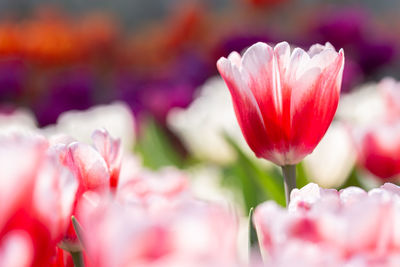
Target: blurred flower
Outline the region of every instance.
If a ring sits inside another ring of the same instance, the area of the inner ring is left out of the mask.
[[[174,61],[168,64],[160,70],[158,68],[154,70],[157,74],[152,73],[144,74],[137,74],[129,72],[122,72],[118,73],[116,78],[117,98],[127,103],[136,115],[153,115],[160,123],[165,123],[166,118],[168,111],[175,107],[185,107],[189,105],[192,100],[195,89],[204,83],[211,73],[211,68],[208,63],[198,56],[192,53],[185,53]]]
[[[185,171],[188,173],[191,191],[192,191],[195,197],[203,200],[210,201],[214,203],[219,203],[222,205],[229,203],[229,205],[240,204],[242,200],[239,195],[232,191],[222,186],[223,172],[219,167],[215,166],[211,166],[206,164],[195,166]]]
[[[340,101],[336,115],[336,118],[347,123],[349,125],[360,127],[364,127],[369,125],[374,122],[379,121],[385,116],[386,110],[386,105],[383,96],[377,88],[377,84],[373,83],[369,83],[360,86],[351,91],[351,93],[342,95]]]
[[[361,68],[358,63],[353,60],[348,58],[346,53],[346,63],[344,67],[343,74],[342,88],[341,93],[347,93],[350,91],[364,79],[365,79],[364,75]]]
[[[0,62],[0,98],[2,103],[11,103],[13,104],[25,93],[26,87],[25,83],[27,79],[28,70],[23,61],[15,59],[2,59]]]
[[[56,146],[58,152],[62,163],[69,167],[76,176],[80,182],[77,194],[77,198],[86,191],[91,190],[93,191],[98,190],[114,190],[117,188],[122,158],[122,152],[119,139],[113,139],[106,130],[95,130],[92,136],[93,142],[93,146],[78,142],[74,142],[64,145],[60,144]]]
[[[398,208],[400,204],[400,187],[388,183],[379,188],[367,192],[357,187],[351,187],[338,191],[319,188],[316,184],[309,184],[301,189],[294,189],[291,194],[291,202],[287,211],[273,202],[266,202],[257,207],[254,216],[254,222],[256,226],[261,246],[265,255],[265,266],[305,266],[309,267],[326,266],[334,267],[343,266],[388,266],[392,267],[400,265],[400,237],[397,226],[400,215]]]
[[[117,23],[113,20],[106,14],[96,13],[92,13],[94,14],[89,14],[84,17],[77,23],[76,28],[77,42],[79,39],[79,45],[82,50],[83,56],[91,60],[107,59],[108,57],[112,58],[114,55],[116,44],[119,36]],[[110,62],[103,62],[108,64]]]
[[[316,45],[311,47],[308,53],[301,49],[295,49],[291,56],[290,47],[285,41],[272,48],[264,43],[258,43],[250,47],[242,57],[236,52],[231,53],[228,59],[222,58],[218,61],[217,66],[231,93],[238,121],[247,142],[256,155],[269,160],[278,165],[296,164],[312,152],[327,130],[335,113],[339,97],[344,61],[343,51],[337,53],[331,45]],[[318,120],[314,119],[315,114],[318,114]]]
[[[359,155],[359,162],[361,166],[379,178],[384,179],[393,179],[400,174],[400,121],[395,122],[385,123],[377,123],[371,127],[363,130],[360,134],[355,136]]]
[[[333,122],[325,135],[312,153],[306,157],[303,162],[303,165],[308,178],[324,188],[336,188],[342,185],[346,180],[350,174],[355,163],[357,155],[347,128],[342,124],[337,122]]]
[[[22,109],[18,109],[8,112],[0,112],[0,130],[1,134],[9,134],[19,132],[17,133],[26,134],[31,133],[38,132],[36,119],[32,113],[26,110]]]
[[[90,70],[79,68],[73,68],[59,73],[53,77],[49,83],[49,88],[45,95],[40,100],[35,109],[35,111],[39,124],[43,126],[53,123],[55,123],[58,117],[62,112],[70,110],[82,110],[87,109],[94,104],[94,100],[93,96],[94,90],[94,78]]]
[[[120,203],[135,204],[147,209],[150,212],[154,212],[156,213],[175,205],[182,199],[186,199],[192,195],[188,187],[188,182],[185,174],[171,167],[154,172],[141,168],[138,170],[131,173],[119,184],[116,196],[116,198]]]
[[[378,88],[379,92],[385,103],[386,115],[386,119],[390,121],[395,121],[399,119],[400,119],[400,82],[399,82],[392,78],[388,77],[387,77],[383,79],[382,79],[380,83],[378,84]]]
[[[366,25],[369,25],[370,18],[365,10],[361,8],[345,8],[343,9],[337,9],[319,10],[316,17],[313,22],[313,26],[311,29],[311,36],[310,40],[314,40],[320,42],[330,42],[336,47],[346,48],[350,45],[359,44],[364,38],[364,32]]]
[[[17,267],[27,267],[32,266],[33,250],[32,246],[31,241],[28,235],[23,232],[16,231],[7,234],[2,237],[2,244],[0,244],[0,266]]]
[[[62,113],[58,119],[56,124],[43,128],[47,136],[55,136],[60,134],[67,135],[81,142],[88,143],[92,140],[92,133],[97,129],[105,129],[113,136],[118,136],[121,140],[122,146],[127,150],[132,149],[135,141],[135,121],[133,116],[129,109],[125,104],[118,102],[108,105],[98,105],[84,111],[70,111]]]
[[[40,65],[51,66],[68,63],[75,61],[80,57],[82,47],[76,45],[80,40],[76,38],[76,34],[71,24],[59,13],[47,10],[44,12],[40,12],[40,15],[33,20],[30,20],[20,25],[19,26],[21,46],[25,56],[26,56],[34,62]]]
[[[19,29],[19,27],[15,24],[11,22],[4,22],[0,24],[0,55],[4,57],[5,56],[15,56],[21,54],[22,50],[21,43],[21,35]]]
[[[240,129],[237,124],[233,109],[231,98],[228,90],[222,79],[215,77],[208,80],[200,90],[197,97],[187,109],[174,109],[168,115],[167,121],[168,125],[181,139],[184,143],[187,149],[195,156],[199,158],[222,164],[230,163],[236,159],[235,152],[225,139],[224,134],[228,135],[239,143],[244,143],[243,137],[241,136]]]
[[[0,136],[0,161],[2,172],[0,176],[0,203],[8,203],[0,207],[0,263],[7,264],[4,266],[47,266],[53,257],[55,247],[64,235],[70,219],[77,183],[71,172],[59,163],[56,155],[44,138],[37,136],[24,136],[17,134],[6,137]]]
[[[339,107],[338,117],[349,125],[354,141],[353,141],[358,153],[358,159],[359,165],[380,179],[393,179],[400,174],[400,170],[398,166],[400,162],[399,154],[400,148],[400,140],[398,136],[400,133],[400,86],[396,81],[390,78],[385,78],[378,84],[369,85],[369,87],[363,87],[348,95],[344,96]]]
[[[72,213],[76,217],[76,209],[80,202],[84,193],[88,191],[98,192],[105,195],[116,192],[118,184],[122,158],[122,150],[120,146],[120,140],[113,139],[106,130],[97,130],[92,134],[93,146],[88,145],[84,143],[76,142],[67,137],[63,140],[65,144],[60,142],[52,147],[57,154],[61,163],[72,171],[79,182],[78,188],[74,198],[74,203]],[[63,246],[72,251],[79,245],[75,231],[72,223],[70,221],[68,231],[64,237]]]
[[[213,266],[238,266],[236,252],[236,234],[237,228],[235,219],[227,210],[213,204],[194,201],[182,201],[171,207],[159,210],[155,213],[150,213],[139,206],[130,204],[121,205],[116,202],[106,201],[95,202],[88,200],[82,207],[81,211],[83,235],[88,257],[87,266],[105,267],[110,266]]]
[[[394,41],[389,38],[378,39],[378,40],[371,38],[367,38],[364,42],[359,45],[358,50],[360,62],[360,65],[366,75],[372,75],[378,69],[390,63],[395,59],[396,53],[396,47]]]

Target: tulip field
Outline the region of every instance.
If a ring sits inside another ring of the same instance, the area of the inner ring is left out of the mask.
[[[400,1],[273,0],[191,1],[58,1],[3,0],[0,4],[0,267],[400,267],[400,30]]]

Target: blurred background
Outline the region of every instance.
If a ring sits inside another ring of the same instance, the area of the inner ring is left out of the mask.
[[[240,197],[246,209],[267,198],[273,198],[282,204],[284,200],[279,171],[254,157],[243,142],[234,117],[227,90],[218,76],[215,64],[217,60],[233,51],[240,52],[257,41],[261,41],[273,44],[284,40],[306,49],[312,44],[329,42],[337,48],[344,48],[346,56],[342,94],[350,94],[362,84],[379,81],[386,76],[399,77],[400,21],[400,2],[396,0],[377,1],[373,0],[345,1],[305,0],[203,0],[100,1],[0,0],[0,110],[2,114],[12,114],[22,108],[33,116],[37,128],[56,124],[60,115],[71,110],[85,111],[94,106],[122,102],[133,113],[138,137],[134,148],[147,166],[154,168],[171,165],[186,169],[195,176],[218,177],[211,181],[206,180],[207,192],[212,192],[210,184],[222,184]],[[337,187],[348,185],[368,186],[359,181],[353,153],[344,137],[340,137],[346,150],[336,156],[344,161],[344,167],[333,161],[333,167],[321,174],[314,167],[299,165],[299,186],[323,176],[322,185]],[[342,177],[327,177],[333,173]],[[358,100],[350,100],[350,107]]]
[[[246,0],[181,1],[175,0],[131,1],[43,1],[1,0],[0,5],[0,95],[2,110],[22,106],[27,107],[33,111],[41,127],[53,123],[63,111],[74,109],[86,109],[93,105],[119,100],[126,102],[137,116],[147,112],[163,123],[169,109],[176,106],[185,107],[190,103],[197,88],[216,73],[215,63],[218,58],[232,51],[240,51],[257,41],[276,43],[285,40],[298,46],[307,47],[313,43],[330,41],[336,48],[345,48],[347,58],[343,91],[348,92],[355,84],[368,80],[374,80],[386,75],[396,75],[399,43],[399,20],[397,15],[400,3],[394,0],[378,1]]]

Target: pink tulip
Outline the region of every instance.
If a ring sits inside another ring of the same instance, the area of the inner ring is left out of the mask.
[[[386,110],[387,120],[395,121],[400,119],[400,82],[397,81],[392,78],[387,77],[387,78],[382,79],[382,80],[378,85],[378,87],[385,103]]]
[[[396,121],[392,121],[377,123],[373,126],[364,129],[356,141],[359,156],[358,161],[361,166],[377,177],[384,180],[393,179],[400,175],[400,117]]]
[[[92,137],[94,145],[97,151],[101,154],[105,161],[110,175],[110,186],[113,190],[117,187],[118,183],[121,165],[122,158],[122,154],[121,139],[113,139],[105,129],[101,129],[103,130],[98,130],[93,133]]]
[[[167,181],[174,181],[175,178],[157,177],[162,185],[158,185],[153,181],[145,181],[156,178],[142,177],[143,182],[130,183],[128,188],[132,190],[130,201],[126,201],[126,195],[121,203],[118,193],[129,194],[129,190],[118,191],[116,199],[106,198],[93,192],[84,193],[79,210],[87,259],[86,266],[106,267],[117,266],[122,267],[127,266],[150,267],[173,266],[179,267],[189,266],[198,267],[202,266],[229,267],[237,266],[236,247],[236,235],[237,229],[235,217],[222,207],[198,201],[186,196],[183,188],[169,185]],[[160,206],[160,199],[164,199],[173,204]],[[167,179],[163,183],[162,179]]]
[[[61,161],[75,173],[79,180],[80,184],[78,196],[88,190],[106,191],[113,190],[117,187],[122,158],[122,151],[120,141],[119,139],[113,139],[106,130],[97,130],[93,133],[92,137],[94,145],[92,146],[78,142],[72,142],[65,146],[59,147]]]
[[[70,171],[59,163],[57,155],[50,149],[46,139],[39,137],[31,137],[15,136],[7,137],[1,136],[0,141],[0,167],[2,171],[0,175],[0,221],[0,266],[47,266],[51,261],[57,244],[62,238],[68,225],[70,218],[77,185],[77,181]]]
[[[296,47],[291,53],[289,43],[283,42],[278,44],[273,48],[264,43],[257,43],[253,45],[241,56],[236,52],[232,52],[227,59],[222,57],[217,63],[218,70],[229,88],[232,98],[236,115],[243,134],[248,144],[257,156],[271,161],[280,166],[297,164],[307,155],[311,153],[326,132],[335,114],[339,99],[344,63],[344,55],[341,49],[338,53],[328,42],[325,46],[313,45],[308,52]]]
[[[348,266],[394,267],[400,265],[400,232],[397,227],[400,220],[400,187],[388,183],[379,188],[366,192],[360,188],[350,187],[340,191],[323,189],[314,184],[310,184],[300,189],[293,190],[288,211],[280,207],[273,202],[266,202],[257,207],[253,218],[258,234],[264,257],[265,265],[278,267],[282,266],[327,266],[331,267]]]
[[[192,196],[188,187],[188,181],[184,174],[172,168],[166,168],[157,172],[153,172],[143,169],[136,173],[132,173],[133,175],[120,184],[116,196],[117,200],[122,203],[136,203],[153,210],[162,210],[163,208],[172,206],[183,199],[186,199]]]
[[[119,139],[113,139],[106,130],[97,130],[92,134],[93,146],[84,143],[73,141],[69,141],[69,138],[63,137],[68,144],[55,144],[53,148],[58,154],[61,162],[73,172],[79,181],[79,186],[75,198],[72,214],[76,216],[76,208],[79,204],[82,195],[88,191],[95,191],[103,194],[107,194],[115,191],[118,185],[120,171],[123,151]],[[66,247],[76,246],[78,243],[77,237],[72,222],[69,222],[68,230],[64,239]]]
[[[15,267],[27,267],[31,266],[33,258],[33,251],[32,242],[28,234],[23,232],[16,231],[12,232],[6,234],[2,239],[2,243],[0,245],[0,266]]]
[[[383,180],[388,180],[397,178],[400,174],[400,83],[391,78],[384,78],[374,89],[377,94],[373,96],[376,103],[380,103],[372,108],[372,111],[378,110],[375,114],[365,117],[370,106],[361,102],[360,107],[364,105],[367,109],[360,109],[358,113],[362,114],[365,118],[356,120],[349,120],[348,124],[353,138],[353,142],[358,153],[358,165],[372,174],[376,177]],[[358,93],[362,94],[362,90]],[[343,117],[346,121],[346,116]],[[354,111],[353,109],[348,111]]]

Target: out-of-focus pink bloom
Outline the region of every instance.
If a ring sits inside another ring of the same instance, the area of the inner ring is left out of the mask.
[[[183,173],[171,168],[167,168],[157,172],[152,172],[145,170],[139,170],[141,171],[134,174],[118,187],[117,196],[118,201],[125,203],[135,203],[151,209],[164,209],[162,207],[174,205],[176,201],[191,195],[191,194],[188,188],[188,182]]]
[[[119,139],[113,139],[106,130],[97,130],[92,134],[93,146],[78,142],[73,142],[67,145],[63,145],[59,148],[61,161],[75,173],[79,180],[80,184],[78,192],[78,197],[87,190],[104,191],[115,190],[118,184],[119,175],[122,158],[122,151],[120,141]]]
[[[54,150],[58,152],[60,161],[74,173],[80,183],[74,200],[73,213],[76,217],[76,209],[80,201],[83,194],[88,191],[95,191],[102,194],[107,194],[116,190],[118,183],[122,158],[122,152],[120,140],[112,138],[105,129],[95,131],[92,136],[93,146],[84,143],[76,142],[71,142],[67,136],[64,140],[68,144],[59,144],[54,146]],[[75,246],[79,243],[72,223],[70,221],[67,233],[64,239],[66,247]],[[61,140],[64,138],[58,138]]]
[[[357,125],[357,121],[351,125],[354,143],[358,153],[358,159],[359,165],[380,179],[393,179],[400,174],[400,84],[391,78],[385,78],[373,89],[378,90],[376,96],[381,106],[380,111],[376,114],[374,118],[368,118],[366,125]],[[366,108],[369,108],[369,104]]]
[[[155,172],[142,169],[132,157],[126,156],[122,164],[120,178],[120,183],[114,195],[106,195],[91,191],[84,193],[78,206],[77,214],[82,227],[83,237],[87,259],[86,266],[106,267],[143,266],[183,266],[237,266],[236,244],[237,220],[233,214],[220,206],[196,200],[190,191],[184,174],[172,168],[168,168]]]
[[[87,198],[86,202],[82,202],[81,221],[85,246],[88,258],[87,266],[106,267],[116,266],[120,267],[129,266],[147,267],[152,266],[175,266],[179,267],[190,266],[221,266],[226,267],[237,266],[236,247],[236,224],[235,217],[223,208],[211,204],[193,201],[182,202],[178,205],[161,210],[156,213],[150,213],[142,207],[132,204],[121,205],[120,203],[103,201],[96,203],[96,197]]]
[[[110,174],[110,188],[116,188],[118,183],[119,176],[121,164],[122,156],[121,142],[120,139],[114,139],[110,136],[106,130],[99,130],[94,132],[92,136],[93,140],[94,146],[97,150],[101,154],[105,161]]]
[[[0,167],[2,171],[0,177],[0,203],[4,203],[0,208],[0,266],[47,266],[52,258],[56,244],[61,240],[68,226],[77,187],[77,181],[70,171],[59,163],[57,155],[49,147],[47,141],[43,138],[35,136],[31,137],[13,135],[0,137]]]
[[[400,265],[400,232],[397,226],[400,219],[400,187],[389,183],[368,192],[356,187],[350,187],[340,191],[323,189],[314,184],[309,184],[301,189],[292,190],[289,210],[283,209],[271,201],[261,204],[255,211],[254,220],[263,252],[266,266],[282,267],[287,266],[305,266],[309,267],[326,266],[332,267],[347,266],[392,267]]]
[[[388,77],[382,80],[378,85],[378,87],[386,105],[385,106],[387,110],[387,119],[391,121],[400,119],[400,82],[399,82],[392,78]]]
[[[400,122],[398,119],[397,122],[391,122],[379,123],[365,129],[362,132],[358,137],[359,139],[357,143],[358,153],[359,154],[358,159],[360,165],[377,177],[383,179],[392,179],[399,175],[400,175]]]
[[[0,266],[15,267],[27,267],[31,266],[33,257],[33,251],[32,242],[27,233],[17,231],[8,233],[3,237],[2,236],[2,241],[0,245]]]
[[[325,46],[319,45],[313,45],[308,52],[296,47],[291,53],[289,43],[283,42],[278,44],[273,48],[264,43],[256,43],[247,50],[242,57],[236,52],[231,53],[228,58],[221,58],[217,63],[218,70],[225,81],[231,93],[237,118],[246,141],[257,156],[271,161],[279,165],[295,164],[299,162],[316,147],[330,125],[338,104],[344,63],[344,55],[341,49],[338,53],[328,42]]]

